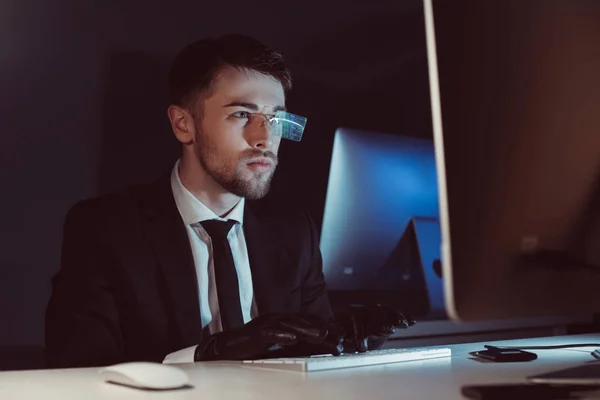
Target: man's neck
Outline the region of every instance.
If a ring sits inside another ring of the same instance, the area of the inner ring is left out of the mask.
[[[183,185],[201,202],[218,216],[223,217],[226,215],[237,205],[241,198],[225,190],[208,175],[199,164],[194,163],[182,158],[179,164],[179,177]]]

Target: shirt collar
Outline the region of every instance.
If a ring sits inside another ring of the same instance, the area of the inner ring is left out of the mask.
[[[234,208],[223,218],[218,216],[191,193],[182,183],[179,176],[179,168],[180,160],[177,160],[171,174],[171,186],[174,198],[179,212],[185,224],[190,225],[198,223],[207,220],[215,219],[224,221],[227,220],[234,220],[243,225],[243,220],[245,199],[241,198]]]

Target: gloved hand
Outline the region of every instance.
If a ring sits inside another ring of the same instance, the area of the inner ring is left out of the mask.
[[[376,349],[382,346],[389,337],[394,333],[397,328],[408,328],[416,323],[413,319],[392,308],[377,304],[371,305],[351,305],[345,310],[334,315],[331,322],[336,325],[341,332],[344,338],[343,344],[344,352],[363,352]]]
[[[314,355],[333,355],[337,356],[341,355],[344,350],[343,341],[344,343],[344,338],[336,325],[330,323],[327,328],[328,332],[324,341],[320,343],[310,343],[302,342],[292,345],[285,346],[278,350],[271,350],[264,358],[277,358],[304,357]]]
[[[301,314],[262,314],[240,328],[221,332],[211,335],[199,344],[195,353],[195,361],[222,360],[245,360],[263,358],[270,358],[290,347],[298,346],[309,349],[313,346],[323,346],[329,333],[329,324],[317,316]]]

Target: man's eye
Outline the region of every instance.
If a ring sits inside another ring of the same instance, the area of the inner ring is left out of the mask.
[[[231,115],[236,118],[245,119],[246,119],[250,118],[251,114],[249,112],[245,111],[239,111],[232,114]]]

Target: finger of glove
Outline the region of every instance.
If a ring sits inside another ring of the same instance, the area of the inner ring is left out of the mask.
[[[405,313],[403,313],[403,315],[405,319],[408,326],[408,327],[413,326],[416,324],[416,320],[410,315]]]
[[[327,349],[332,355],[337,356],[341,355],[344,349],[343,342],[343,338],[341,337],[340,336],[339,340],[333,341],[327,341],[326,340],[325,345]]]
[[[342,343],[345,336],[350,329],[339,324],[334,322],[327,323],[327,335],[325,340],[329,342]]]
[[[408,315],[395,308],[390,307],[386,306],[380,306],[379,308],[385,315],[386,323],[390,321],[392,325],[397,328],[407,328],[415,324],[414,319]]]
[[[336,313],[331,319],[328,324],[328,329],[331,335],[332,331],[333,332],[342,336],[349,336],[353,334],[352,321],[352,314],[349,312],[342,312],[340,313]]]
[[[341,355],[344,349],[342,342],[337,343],[335,342],[327,341],[320,344],[314,345],[318,348],[321,349],[320,353],[329,354],[333,354],[331,355],[337,356]]]
[[[376,305],[371,305],[364,310],[365,328],[367,335],[388,336],[395,332],[397,317],[395,310],[381,305],[375,304]]]
[[[399,316],[395,327],[399,327],[405,329],[416,324],[416,321],[410,316],[406,314],[402,313],[398,311]]]
[[[392,323],[394,327],[399,328],[405,329],[411,326],[416,325],[414,319],[408,315],[403,313],[399,310],[393,309],[389,309],[388,312]]]
[[[327,323],[319,318],[305,315],[290,315],[289,318],[281,319],[278,323],[279,327],[294,333],[297,335],[299,341],[304,341],[311,344],[316,344],[321,343],[326,339],[328,332]]]
[[[321,345],[327,350],[327,352],[337,356],[343,352],[344,348],[343,341],[344,343],[344,336],[336,326],[331,323],[328,327],[328,333],[325,339]]]
[[[386,334],[392,334],[396,328],[400,328],[405,329],[415,324],[415,322],[411,317],[407,316],[397,309],[386,306],[378,305],[376,307],[372,307],[369,311],[371,323],[373,329],[373,333]],[[379,332],[375,332],[379,326]]]
[[[278,344],[285,346],[294,344],[298,343],[298,338],[296,334],[287,330],[283,330],[274,328],[272,329],[264,329],[260,331],[260,337],[262,342],[269,345]]]
[[[353,322],[352,328],[355,346],[358,352],[366,352],[368,348],[368,342],[367,344],[368,336],[365,330],[365,323],[364,319],[361,314],[359,314],[352,317],[352,324]]]

